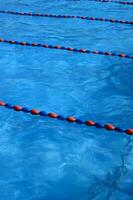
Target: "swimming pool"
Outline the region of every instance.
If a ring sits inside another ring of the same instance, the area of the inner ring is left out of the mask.
[[[119,56],[113,56],[109,54],[101,55],[101,52],[111,52],[112,54],[133,56],[133,25],[124,23],[114,23],[106,21],[90,20],[84,20],[77,18],[69,18],[45,17],[21,15],[5,13],[0,13],[0,21],[1,25],[0,38],[7,42],[0,42],[0,89],[1,93],[0,97],[1,101],[8,103],[8,108],[13,105],[19,105],[28,109],[32,108],[50,113],[53,112],[65,117],[73,116],[82,120],[77,123],[68,123],[65,121],[47,117],[30,115],[29,113],[15,112],[12,109],[0,108],[0,200],[7,200],[96,200],[131,200],[133,197],[133,193],[132,189],[133,185],[133,143],[132,136],[127,134],[83,125],[81,121],[89,120],[103,124],[112,124],[125,130],[133,127],[133,95],[132,91],[133,87],[133,59]],[[44,1],[36,0],[20,2],[16,0],[12,2],[8,0],[1,1],[0,11],[4,11],[29,12],[42,14],[82,16],[130,21],[133,21],[133,6],[109,3],[105,3],[83,0],[79,1],[55,0]],[[59,46],[96,51],[93,53],[87,53],[56,48],[50,46]],[[48,44],[51,48],[44,48],[33,45],[29,45],[31,43]],[[28,45],[22,44],[18,42],[27,42]],[[18,43],[8,41],[17,41]]]

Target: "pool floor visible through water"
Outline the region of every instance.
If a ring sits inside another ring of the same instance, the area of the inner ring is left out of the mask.
[[[0,41],[0,100],[10,104],[5,106],[9,108],[12,105],[18,105],[32,109],[32,108],[50,113],[54,112],[65,117],[72,116],[83,120],[84,121],[91,120],[99,124],[112,124],[125,130],[133,127],[133,59],[126,58],[125,55],[133,56],[133,24],[119,23],[105,21],[78,19],[80,18],[65,18],[45,17],[0,13],[0,38],[3,38],[6,42]],[[30,115],[29,113],[17,112],[0,106],[0,200],[112,200],[133,200],[133,141],[132,136],[122,133],[116,132],[76,123],[69,123],[64,120],[59,120],[55,119],[56,115],[50,115],[54,118]],[[25,1],[21,2],[17,0],[12,1],[6,0],[1,0],[0,11],[14,11],[18,12],[48,14],[56,15],[81,16],[129,21],[133,21],[133,5],[129,5],[113,3],[104,3],[100,2],[83,0],[79,1],[58,0],[39,0]],[[40,48],[36,46],[36,43],[74,48],[74,51],[55,48]],[[7,40],[22,42],[34,43],[34,46],[20,45],[17,43],[7,42]],[[76,52],[76,49],[88,49],[96,52],[90,53]],[[124,55],[123,58],[119,56],[106,55],[102,55],[100,51],[120,55]],[[69,118],[69,122],[75,120],[75,118]],[[98,50],[100,54],[96,54]]]

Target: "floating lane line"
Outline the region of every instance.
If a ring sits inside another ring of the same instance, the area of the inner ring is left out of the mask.
[[[121,1],[105,0],[83,0],[86,1],[91,2],[91,1],[95,2],[106,3],[113,3],[122,4],[129,5],[133,5],[133,2]],[[72,2],[70,1],[75,2],[81,2],[79,1],[83,2],[80,0],[66,0],[68,1]]]
[[[133,59],[133,55],[129,55],[124,53],[116,53],[105,51],[107,52],[95,50],[83,49],[84,48],[79,49],[70,47],[66,47],[58,45],[49,45],[47,44],[33,43],[21,41],[19,42],[20,41],[10,40],[6,40],[2,38],[0,38],[0,43],[6,43],[14,45],[27,46],[35,47],[39,47],[53,49],[65,50],[68,51],[81,53],[94,54],[101,55],[110,56],[114,56],[122,58],[126,58]]]
[[[75,19],[79,19],[93,21],[109,22],[113,23],[128,24],[133,25],[133,21],[122,20],[112,19],[101,18],[93,17],[82,16],[66,15],[62,15],[48,14],[34,13],[28,12],[24,12],[10,11],[6,11],[0,10],[0,13],[7,14],[17,15],[26,16],[30,16],[43,17],[56,18],[60,18],[69,19],[67,18],[71,19],[69,18]]]
[[[125,130],[119,127],[117,127],[111,124],[106,124],[104,125],[100,123],[92,121],[93,120],[89,120],[85,121],[81,119],[77,118],[76,118],[72,116],[65,117],[61,115],[59,115],[53,112],[49,113],[48,113],[44,111],[40,111],[36,109],[31,109],[28,107],[23,107],[16,105],[14,105],[0,101],[0,106],[3,107],[8,108],[6,109],[11,109],[18,112],[23,112],[28,114],[28,113],[33,115],[45,117],[49,117],[53,119],[57,119],[65,122],[66,121],[70,123],[76,123],[80,125],[85,125],[90,127],[94,127],[98,129],[104,129],[109,131],[113,131],[121,133],[125,133],[129,135],[133,135],[133,129],[127,129]]]
[[[92,0],[96,2],[109,3],[115,3],[129,5],[133,5],[133,2],[122,1],[118,1],[108,0]]]

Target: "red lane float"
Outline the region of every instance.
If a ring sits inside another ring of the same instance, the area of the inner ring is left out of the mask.
[[[101,123],[95,122],[91,120],[84,121],[84,120],[71,116],[65,117],[61,115],[59,115],[56,113],[52,112],[48,113],[44,111],[40,111],[36,109],[31,109],[27,107],[23,107],[18,105],[12,105],[8,103],[6,103],[2,101],[0,101],[0,106],[2,107],[6,107],[4,108],[15,110],[13,111],[28,113],[33,115],[45,117],[49,117],[51,118],[60,120],[65,121],[72,123],[76,123],[80,125],[85,125],[90,127],[94,127],[100,129],[104,129],[109,131],[113,131],[117,132],[122,133],[122,132],[127,134],[129,135],[133,135],[133,131],[132,127],[130,130],[130,128],[125,130],[121,128],[111,124],[107,124],[103,125]]]

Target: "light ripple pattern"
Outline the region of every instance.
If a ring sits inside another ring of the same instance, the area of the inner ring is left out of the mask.
[[[124,134],[115,134],[111,132],[83,127],[72,124],[64,123],[47,118],[37,118],[31,115],[26,115],[0,108],[0,200],[7,200],[112,200],[133,200],[133,141],[132,137]],[[81,54],[77,54],[73,53],[68,55],[69,52],[38,48],[24,47],[13,45],[6,45],[0,42],[0,99],[5,101],[22,105],[32,106],[41,110],[52,111],[56,110],[64,115],[69,114],[83,118],[89,118],[94,119],[99,122],[106,122],[116,124],[125,127],[133,127],[133,63],[132,59],[124,59],[112,57]],[[10,15],[0,15],[0,37],[5,38],[8,34],[8,38],[14,38],[19,41],[30,41],[39,43],[60,44],[63,46],[74,46],[75,48],[100,49],[127,53],[130,51],[133,55],[133,31],[132,26],[124,26],[119,24],[83,21],[84,20],[68,20],[58,19],[40,18]],[[74,2],[51,0],[12,1],[8,0],[1,0],[0,10],[14,10],[27,12],[44,13],[53,13],[71,15],[93,16],[110,18],[132,20],[133,13],[132,6],[109,3],[90,3],[86,1]]]

